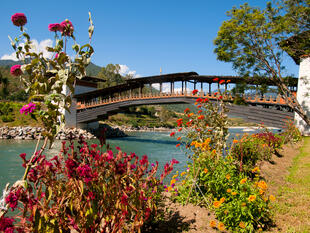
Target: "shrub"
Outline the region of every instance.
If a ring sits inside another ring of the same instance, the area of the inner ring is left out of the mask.
[[[14,121],[14,117],[11,115],[2,115],[1,118],[2,121],[5,122],[13,122]]]
[[[273,151],[279,146],[277,138],[273,135],[266,133],[258,134],[253,136],[245,135],[238,141],[236,139],[230,153],[226,151],[227,149],[226,143],[228,136],[226,108],[222,95],[218,95],[217,106],[213,105],[206,99],[198,98],[196,103],[198,111],[197,114],[192,113],[188,108],[184,110],[187,117],[178,119],[178,131],[182,131],[184,127],[186,128],[185,135],[187,148],[191,151],[189,156],[191,159],[186,170],[173,176],[169,184],[164,189],[173,193],[173,199],[185,204],[189,202],[209,207],[215,211],[216,217],[219,223],[215,219],[210,222],[211,227],[217,228],[221,231],[227,229],[233,232],[254,232],[255,230],[267,228],[271,221],[270,201],[275,197],[266,198],[267,183],[259,177],[259,167],[254,167],[259,160],[268,159],[270,151],[265,151],[268,145],[273,146]],[[181,141],[183,137],[178,137],[177,140]],[[257,146],[266,143],[265,147]],[[171,136],[176,134],[172,131]]]
[[[287,121],[286,123],[286,127],[283,133],[280,134],[283,136],[283,142],[286,143],[291,142],[295,143],[301,140],[302,138],[302,136],[300,132],[296,126],[295,127],[294,122],[290,121]]]
[[[149,165],[148,157],[144,155],[141,160],[134,153],[126,154],[118,148],[116,154],[109,150],[103,154],[96,144],[89,145],[81,139],[77,148],[72,142],[68,147],[64,141],[60,155],[48,160],[44,155],[34,157],[35,162],[29,171],[27,178],[23,186],[13,187],[5,199],[12,211],[19,209],[15,213],[13,229],[19,229],[23,228],[23,232],[68,232],[74,229],[80,232],[132,232],[139,231],[142,225],[156,213],[158,203],[161,197],[162,181],[172,170],[176,160],[172,160],[170,164],[166,164],[160,178],[156,178],[158,163]],[[25,168],[28,161],[25,154],[21,154]],[[0,218],[0,229],[5,226],[1,222],[5,218]],[[17,217],[21,221],[16,221]],[[12,224],[9,224],[10,229]]]

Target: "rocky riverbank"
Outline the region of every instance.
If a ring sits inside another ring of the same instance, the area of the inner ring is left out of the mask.
[[[122,126],[118,125],[110,125],[115,129],[119,129],[120,131],[127,132],[134,132],[138,131],[145,132],[165,132],[173,130],[174,129],[169,128],[159,127],[152,127],[140,126],[136,127],[123,125]]]
[[[16,127],[11,127],[3,126],[5,127],[0,127],[0,139],[5,139],[26,140],[31,140],[38,139],[40,135],[40,133],[44,130],[40,127],[29,127],[31,126],[23,127],[20,126]],[[95,135],[85,130],[79,129],[71,129],[67,128],[62,130],[56,135],[56,139],[61,140],[65,140],[70,138],[70,134],[74,138],[78,138],[81,134],[84,138],[88,139],[91,139],[95,138]]]

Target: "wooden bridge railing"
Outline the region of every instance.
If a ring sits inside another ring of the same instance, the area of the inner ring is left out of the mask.
[[[105,98],[99,97],[84,101],[77,101],[77,109],[85,109],[105,105],[127,101],[136,100],[150,99],[165,98],[185,97],[198,98],[208,98],[212,100],[215,100],[220,96],[216,93],[210,93],[212,94],[201,92],[197,95],[193,95],[192,92],[177,92],[173,93],[154,93],[138,94],[134,94],[127,96],[111,97]],[[283,105],[287,105],[284,99],[279,95],[275,98],[271,96],[261,96],[243,95],[242,97],[246,103],[251,103],[262,104]],[[224,100],[232,102],[234,100],[234,96],[230,95],[224,95],[223,98]]]

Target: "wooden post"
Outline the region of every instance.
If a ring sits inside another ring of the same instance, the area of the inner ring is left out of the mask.
[[[209,84],[209,95],[211,95],[211,83],[207,83]]]
[[[162,92],[162,82],[160,82],[160,95]]]
[[[142,95],[142,90],[143,86],[141,85],[140,84],[139,91],[139,95],[140,99]]]
[[[185,81],[185,95],[187,95],[187,81]]]
[[[172,82],[170,82],[170,95],[172,92]]]
[[[184,93],[184,81],[182,81],[182,96]]]
[[[196,88],[196,81],[194,81],[194,91]]]
[[[201,82],[201,93],[200,93],[202,97],[203,95],[203,82]]]

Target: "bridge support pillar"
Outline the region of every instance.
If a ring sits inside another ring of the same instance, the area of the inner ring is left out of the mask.
[[[309,96],[310,88],[310,56],[306,56],[308,57],[300,58],[299,76],[298,83],[297,99],[306,113],[309,118],[310,116],[310,94]],[[305,123],[298,114],[295,113],[295,122],[296,126],[304,136],[310,136],[310,126]]]

